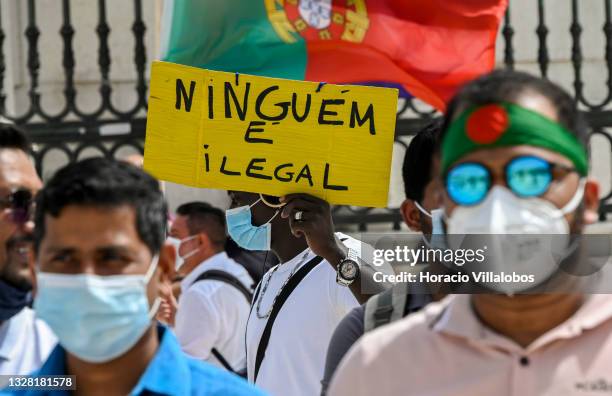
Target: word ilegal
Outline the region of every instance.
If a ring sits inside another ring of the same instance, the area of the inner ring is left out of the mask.
[[[267,164],[266,158],[252,158],[244,170],[233,168],[229,163],[228,156],[223,156],[219,168],[219,172],[228,176],[240,176],[244,173],[247,177],[266,180],[276,180],[281,182],[290,183],[308,182],[311,187],[315,186],[310,166],[307,163],[300,167],[292,163],[285,163],[274,165]],[[348,190],[348,186],[330,184],[331,165],[325,162],[323,173],[323,189],[344,191]],[[205,152],[204,156],[205,162],[205,171],[210,173],[211,161],[209,153]],[[204,145],[204,149],[207,150],[210,145]]]

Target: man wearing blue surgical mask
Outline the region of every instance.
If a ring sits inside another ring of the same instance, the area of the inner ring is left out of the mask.
[[[25,135],[13,125],[0,123],[0,375],[24,375],[39,368],[55,345],[56,338],[45,323],[35,318],[34,312],[29,307],[32,301],[32,287],[31,268],[33,264],[32,234],[33,230],[32,213],[32,197],[43,186],[30,159],[30,145]]]
[[[588,131],[572,97],[552,82],[521,72],[499,70],[467,84],[450,103],[445,119],[441,147],[441,178],[444,186],[445,232],[449,244],[455,236],[467,239],[471,236],[502,239],[510,248],[500,249],[490,246],[484,262],[490,271],[511,273],[528,261],[534,282],[482,282],[482,293],[452,295],[403,320],[364,337],[347,356],[330,387],[330,395],[386,395],[409,394],[464,395],[542,395],[587,394],[595,389],[606,389],[612,381],[612,297],[608,294],[589,294],[588,282],[568,270],[586,262],[583,233],[585,225],[597,221],[598,183],[588,177]],[[548,258],[540,254],[546,246],[539,243],[546,236],[563,245],[556,265],[550,266],[553,244],[548,245]],[[520,250],[512,242],[526,235],[530,244]]]
[[[266,272],[256,291],[246,329],[247,365],[248,379],[273,395],[314,395],[319,392],[329,340],[334,329],[345,314],[369,297],[361,289],[368,291],[367,280],[371,279],[372,267],[362,262],[360,257],[373,257],[365,250],[371,248],[355,239],[334,231],[330,205],[324,200],[304,194],[294,194],[281,198],[245,192],[230,191],[231,207],[226,214],[229,235],[244,249],[267,250],[276,255],[281,263]],[[381,284],[370,289],[375,293],[382,289]]]
[[[97,157],[72,164],[58,171],[37,197],[35,240],[37,264],[37,293],[34,305],[37,316],[46,321],[58,337],[59,343],[37,374],[42,375],[75,375],[78,394],[91,395],[137,395],[150,394],[175,395],[196,394],[201,395],[260,394],[240,378],[184,355],[172,333],[152,320],[159,306],[161,287],[168,284],[174,260],[174,247],[164,244],[167,209],[158,181],[133,165]],[[49,394],[45,390],[31,394]]]

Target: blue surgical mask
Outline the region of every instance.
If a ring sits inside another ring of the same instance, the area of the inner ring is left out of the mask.
[[[270,222],[278,215],[279,210],[264,224],[260,226],[253,226],[251,219],[251,207],[262,201],[260,199],[252,204],[226,210],[226,217],[228,232],[231,238],[241,247],[248,250],[270,250],[271,242],[271,226]]]
[[[0,280],[0,323],[1,323],[9,319],[18,313],[24,308],[30,304],[31,300],[31,292],[29,291],[20,289],[10,284],[3,280]]]
[[[37,274],[38,291],[34,305],[37,316],[46,322],[59,339],[59,343],[69,352],[84,361],[95,363],[107,362],[124,354],[136,344],[148,329],[161,301],[158,296],[150,309],[147,296],[147,286],[157,267],[157,254],[145,275],[121,275],[101,276],[86,274],[71,275],[41,272]]]

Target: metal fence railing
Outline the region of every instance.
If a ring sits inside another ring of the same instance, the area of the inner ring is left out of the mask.
[[[37,18],[37,0],[29,0],[25,3],[27,22],[23,35],[26,48],[26,71],[29,82],[27,90],[28,109],[19,114],[7,114],[5,82],[7,67],[5,54],[7,33],[0,23],[0,114],[25,127],[38,148],[34,154],[38,171],[42,173],[45,158],[53,149],[63,152],[70,162],[76,160],[84,150],[95,149],[102,155],[112,157],[125,146],[142,151],[146,120],[147,71],[147,50],[145,46],[145,32],[147,28],[143,19],[143,5],[141,0],[132,0],[134,18],[131,27],[134,42],[133,49],[133,62],[136,74],[134,87],[136,100],[128,109],[120,109],[111,101],[112,87],[110,75],[113,57],[109,43],[109,36],[113,28],[107,16],[108,6],[106,0],[97,0],[97,7],[90,12],[97,12],[97,23],[95,27],[97,42],[97,65],[99,72],[99,89],[100,104],[96,109],[86,112],[79,107],[79,90],[75,80],[76,57],[73,42],[75,31],[71,9],[71,0],[61,0],[62,21],[57,38],[62,44],[62,65],[64,77],[63,94],[64,104],[62,110],[51,115],[43,108],[39,84],[39,72],[45,65],[40,61],[39,43],[40,31]],[[582,107],[595,135],[602,137],[612,145],[612,136],[606,128],[612,128],[612,37],[611,0],[601,0],[604,6],[603,25],[607,96],[600,103],[593,103],[585,93],[584,84],[582,33],[583,29],[577,0],[556,0],[555,6],[566,6],[571,8],[571,23],[568,33],[571,38],[571,64],[573,71],[573,86],[576,99]],[[400,228],[401,218],[396,208],[378,209],[345,207],[334,207],[334,214],[337,224],[357,226],[363,232],[373,223],[385,223],[395,230]],[[436,115],[432,110],[413,100],[402,100],[398,115],[396,143],[406,148],[406,138],[417,131]],[[536,58],[541,75],[547,77],[551,63],[549,51],[550,31],[546,23],[546,9],[544,0],[538,0],[532,3],[538,16],[537,23],[533,28],[534,38],[538,43]],[[503,51],[503,64],[510,68],[515,67],[515,31],[510,10],[506,15],[501,32]],[[612,211],[612,190],[604,192],[599,219],[604,220]],[[119,136],[102,133],[106,129],[120,126],[125,131]],[[0,0],[0,22],[3,10],[7,3]]]

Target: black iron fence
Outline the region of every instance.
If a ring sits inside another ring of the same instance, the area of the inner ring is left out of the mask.
[[[134,86],[135,102],[128,109],[118,109],[112,100],[113,90],[110,75],[113,59],[109,38],[113,30],[112,24],[107,17],[108,5],[106,0],[97,0],[95,10],[92,1],[91,13],[97,13],[97,23],[94,28],[97,38],[97,65],[99,70],[99,105],[95,110],[86,112],[79,107],[79,90],[75,80],[76,55],[73,40],[75,33],[71,0],[57,1],[57,7],[61,7],[62,23],[56,38],[63,44],[62,65],[64,77],[63,93],[64,105],[60,111],[50,115],[42,106],[39,79],[40,70],[45,67],[40,58],[39,38],[41,34],[39,27],[36,0],[27,0],[24,5],[27,19],[26,27],[21,33],[25,39],[27,72],[29,83],[27,90],[28,108],[20,113],[8,114],[6,104],[5,75],[8,67],[5,52],[7,40],[18,40],[18,37],[8,37],[1,16],[9,0],[0,1],[0,115],[24,126],[38,147],[34,154],[38,171],[42,173],[46,156],[58,149],[70,162],[78,159],[85,150],[97,150],[100,155],[112,157],[125,146],[142,152],[146,121],[147,69],[147,50],[145,46],[146,26],[143,17],[143,2],[139,0],[125,1],[121,7],[132,6],[134,18],[131,28],[133,39],[133,60],[136,76]],[[597,104],[586,98],[584,81],[583,28],[578,0],[556,0],[555,7],[569,7],[571,12],[571,25],[566,33],[571,37],[571,60],[575,98],[583,109],[595,135],[603,137],[612,146],[612,135],[605,130],[612,127],[612,35],[611,0],[589,0],[593,3],[603,2],[602,30],[605,42],[604,61],[607,74],[606,86],[607,96]],[[346,207],[334,208],[336,223],[344,225],[357,225],[362,232],[375,223],[386,223],[396,230],[400,228],[401,218],[396,208],[379,209]],[[403,100],[398,115],[396,143],[406,148],[406,137],[416,132],[437,114],[413,100]],[[544,0],[530,3],[534,9],[525,11],[537,13],[537,24],[533,29],[533,38],[538,44],[536,59],[541,76],[548,77],[551,61],[549,51],[550,31],[546,21],[547,8]],[[515,67],[515,36],[516,31],[512,23],[512,15],[509,10],[502,25],[503,64],[510,69]],[[612,211],[612,191],[606,191],[601,201],[600,218],[602,222]],[[110,128],[121,131],[120,135],[103,133]],[[148,8],[153,2],[146,2]]]
[[[64,153],[69,161],[76,161],[86,149],[96,149],[100,155],[112,157],[123,147],[128,146],[142,152],[146,121],[147,93],[147,52],[144,39],[146,28],[142,15],[143,7],[141,0],[133,0],[134,19],[131,29],[134,38],[133,59],[136,73],[135,90],[136,101],[129,109],[118,109],[111,100],[112,90],[110,72],[113,59],[109,41],[112,28],[107,17],[107,0],[98,0],[96,5],[92,0],[92,12],[96,12],[93,6],[97,6],[98,21],[95,30],[98,39],[97,63],[99,70],[99,106],[91,111],[84,111],[79,106],[79,91],[75,83],[76,56],[73,41],[75,30],[73,23],[71,0],[58,1],[56,6],[61,6],[62,14],[62,23],[57,39],[63,42],[62,64],[64,79],[63,95],[64,99],[63,108],[54,114],[49,114],[41,104],[41,95],[39,91],[39,71],[45,65],[40,62],[39,38],[41,34],[38,23],[37,0],[27,0],[27,25],[23,33],[25,37],[27,48],[26,62],[29,79],[28,98],[28,108],[22,114],[7,114],[6,99],[4,85],[6,68],[5,49],[5,40],[7,36],[4,28],[0,23],[0,114],[18,124],[23,125],[36,145],[34,156],[38,170],[42,175],[44,159],[51,151],[58,150]],[[123,132],[119,137],[115,134],[107,135],[102,131],[110,126],[114,126]],[[0,22],[3,10],[7,5],[8,1],[0,1]]]

